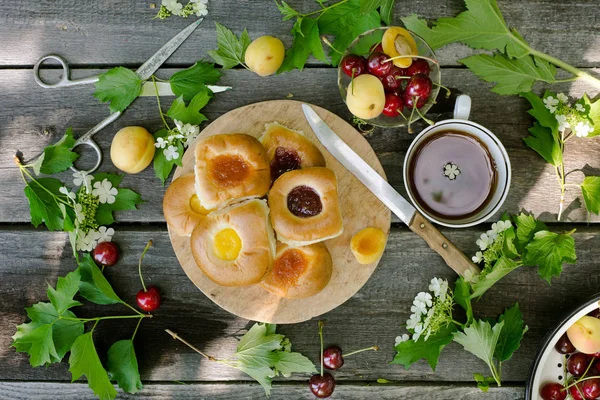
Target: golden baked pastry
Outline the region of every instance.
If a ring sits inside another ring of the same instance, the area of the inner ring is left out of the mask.
[[[276,122],[265,124],[265,131],[260,139],[267,152],[267,154],[270,164],[271,177],[273,181],[284,173],[288,171],[315,166],[326,166],[325,160],[322,154],[314,144],[300,132],[292,130]]]
[[[343,230],[342,216],[337,193],[337,182],[334,172],[330,169],[322,167],[311,167],[287,172],[274,182],[268,196],[268,203],[271,210],[271,222],[279,240],[293,247],[303,246],[339,236]]]
[[[270,171],[266,151],[257,139],[249,135],[243,134],[221,134],[207,137],[199,141],[195,149],[195,160],[196,191],[202,205],[208,209],[220,209],[234,202],[257,197],[262,197],[268,192],[270,184]]]
[[[332,258],[326,246],[322,242],[302,247],[293,248],[278,241],[276,255],[273,267],[265,276],[261,284],[263,288],[281,297],[292,298],[303,298],[313,296],[322,290],[328,283],[332,274]]]
[[[196,194],[194,173],[190,173],[182,176],[174,180],[167,189],[163,199],[163,211],[165,219],[170,228],[178,235],[183,236],[189,236],[199,221],[205,218],[210,211],[204,208],[201,204]]]
[[[264,200],[252,199],[212,213],[198,223],[192,233],[190,243],[193,256],[199,268],[215,283],[225,286],[243,286],[258,283],[271,268],[275,251],[275,238],[269,222],[269,210]]]

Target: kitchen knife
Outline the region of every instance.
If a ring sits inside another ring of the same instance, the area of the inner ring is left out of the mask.
[[[451,242],[442,234],[386,181],[343,141],[317,114],[309,105],[303,103],[302,108],[306,118],[315,134],[326,149],[347,169],[414,232],[426,241],[429,247],[438,253],[452,269],[462,276],[469,270],[473,273],[479,273],[477,266]]]

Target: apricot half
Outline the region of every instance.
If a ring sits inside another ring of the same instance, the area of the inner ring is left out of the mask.
[[[417,44],[409,31],[400,27],[390,27],[385,32],[382,39],[382,46],[384,53],[391,58],[399,56],[403,56],[418,55]],[[393,60],[394,65],[400,68],[408,68],[412,63],[412,57],[406,57],[404,58],[398,58]]]
[[[369,264],[378,260],[381,256],[384,250],[386,242],[386,235],[381,229],[372,227],[363,229],[354,235],[351,240],[351,250],[357,261],[361,264]]]
[[[285,56],[285,49],[281,40],[271,36],[261,36],[253,41],[246,50],[245,55],[245,62],[249,69],[260,76],[266,76],[274,74],[280,67]]]
[[[146,168],[152,161],[155,153],[155,142],[153,137],[145,128],[137,126],[124,127],[116,133],[111,143],[110,154],[111,160],[116,167],[122,171],[130,174],[134,174],[139,172]]]
[[[567,329],[567,336],[577,350],[583,353],[590,354],[600,352],[600,319],[590,316],[584,316]]]

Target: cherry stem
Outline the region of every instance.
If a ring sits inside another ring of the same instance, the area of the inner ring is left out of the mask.
[[[173,339],[178,340],[183,343],[187,346],[207,359],[207,360],[212,361],[218,361],[218,360],[211,356],[209,356],[182,338],[176,333],[166,328],[165,332],[167,332]]]
[[[323,376],[323,354],[324,350],[323,341],[323,328],[324,324],[323,321],[319,321],[318,323],[320,342],[320,352],[321,370],[320,375]]]
[[[133,341],[135,337],[142,320],[142,318],[140,318],[139,317],[138,322],[132,336],[131,340]]]
[[[434,123],[433,121],[427,118],[421,113],[419,109],[415,107],[415,109],[419,116],[430,125],[433,125]]]
[[[171,130],[168,124],[165,119],[161,106],[159,93],[158,88],[156,83],[156,79],[154,75],[152,75],[152,79],[156,94],[156,96],[159,112],[163,123],[167,130]]]
[[[141,271],[142,263],[144,257],[149,248],[153,245],[153,241],[149,240],[147,244],[140,257],[138,268],[138,271],[144,292],[148,292],[144,282]]]
[[[451,90],[447,87],[439,83],[433,82],[432,83],[432,84],[437,86],[446,90],[446,98],[449,98],[451,94]]]
[[[344,53],[336,49],[330,41],[324,36],[321,37],[321,38],[324,43],[333,50],[338,53],[343,55]]]
[[[439,62],[436,60],[428,57],[416,55],[400,55],[398,56],[392,57],[387,59],[382,62],[384,63],[389,62],[397,59],[412,58],[424,59],[433,63],[439,66]]]
[[[413,123],[413,118],[416,107],[416,103],[418,102],[419,98],[419,96],[415,96],[417,97],[413,98],[413,105],[409,119],[408,124],[408,133],[412,135],[413,131],[411,127],[412,121]]]
[[[380,350],[379,346],[375,345],[370,347],[354,351],[346,354],[342,354],[342,357],[346,357],[362,352],[371,350],[375,351],[379,351]]]

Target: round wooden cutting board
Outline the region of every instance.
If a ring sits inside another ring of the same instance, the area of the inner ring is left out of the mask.
[[[276,296],[256,285],[245,287],[226,287],[218,285],[206,277],[196,264],[190,249],[189,237],[178,236],[169,229],[170,239],[180,264],[192,282],[208,297],[222,308],[240,317],[250,320],[273,323],[295,323],[307,320],[331,310],[348,300],[365,284],[375,269],[379,261],[366,265],[359,264],[351,253],[350,242],[353,235],[363,228],[371,226],[381,228],[388,236],[391,222],[391,213],[376,197],[327,152],[317,139],[305,118],[301,108],[301,102],[288,100],[276,100],[253,104],[230,111],[213,122],[201,132],[201,137],[227,133],[245,133],[259,138],[263,133],[265,124],[276,121],[292,129],[301,131],[316,144],[323,154],[329,167],[337,175],[339,196],[343,216],[344,232],[338,237],[325,242],[333,258],[333,271],[330,283],[319,293],[306,299],[287,299]],[[324,121],[373,168],[385,179],[385,174],[376,155],[366,140],[347,122],[323,108],[312,106]],[[193,172],[195,143],[193,143],[183,156],[183,166],[176,169],[173,180],[184,173]]]

